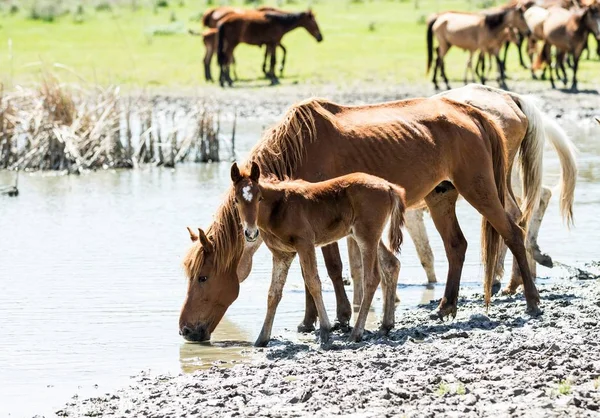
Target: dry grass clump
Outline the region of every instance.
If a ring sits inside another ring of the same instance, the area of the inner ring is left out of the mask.
[[[116,168],[133,168],[143,164],[152,164],[170,167],[189,159],[198,162],[219,161],[219,119],[201,103],[182,107],[157,98],[137,97],[121,97],[119,87],[97,88],[87,92],[63,85],[53,76],[46,74],[35,88],[21,88],[10,94],[0,90],[0,168],[19,170],[58,170],[76,173],[85,170]]]

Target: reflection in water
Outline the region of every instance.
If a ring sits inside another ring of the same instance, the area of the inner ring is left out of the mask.
[[[149,367],[154,372],[190,371],[216,361],[249,361],[256,352],[249,345],[259,334],[265,313],[271,266],[270,253],[263,246],[256,255],[252,274],[241,286],[240,295],[216,330],[212,345],[185,344],[178,334],[178,317],[186,289],[180,260],[190,244],[186,226],[207,227],[229,184],[229,163],[181,166],[174,170],[158,169],[100,172],[79,176],[21,175],[19,198],[0,197],[0,417],[16,412],[20,415],[51,414],[75,394],[99,384],[95,396],[127,383],[130,376]],[[556,196],[551,201],[540,232],[539,245],[558,261],[571,266],[598,259],[596,243],[600,240],[600,225],[596,219],[600,206],[600,141],[600,127],[566,125],[581,151],[579,158],[582,176],[577,186],[575,216],[578,227],[568,232],[560,220]],[[429,217],[425,220],[436,259],[435,265],[440,284],[425,287],[426,278],[409,238],[402,247],[397,317],[405,310],[442,296],[447,268],[442,244]],[[295,331],[304,314],[304,287],[298,262],[293,263],[273,328],[273,339],[315,342],[315,334],[299,335]],[[480,288],[482,273],[479,252],[479,215],[462,200],[457,205],[458,218],[469,245],[460,288]],[[324,301],[331,319],[335,317],[335,299],[332,285],[319,255],[319,274],[323,279]],[[548,147],[544,158],[545,183],[553,185],[558,181],[559,165],[555,153]],[[377,330],[382,301],[378,291],[367,329]],[[249,149],[258,136],[257,129],[240,138],[238,149]],[[560,276],[565,270],[538,268],[539,276]],[[345,273],[348,277],[346,242],[342,239],[340,246]],[[13,173],[0,172],[0,185],[12,182]]]

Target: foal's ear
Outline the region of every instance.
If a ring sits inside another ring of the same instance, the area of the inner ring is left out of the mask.
[[[260,169],[257,163],[256,162],[252,162],[250,177],[250,179],[254,182],[258,182],[260,177]]]
[[[235,184],[241,180],[242,178],[242,176],[236,162],[234,162],[231,168],[231,179],[233,182]]]
[[[189,233],[191,241],[194,242],[198,240],[198,235],[195,234],[190,227],[187,227],[187,229]]]
[[[206,253],[211,253],[214,251],[214,247],[212,243],[207,237],[203,230],[200,228],[198,228],[198,233],[199,233],[198,237],[203,248]]]
[[[600,125],[600,118],[595,118],[595,119]]]

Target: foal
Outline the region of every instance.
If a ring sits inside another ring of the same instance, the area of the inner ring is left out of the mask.
[[[350,341],[359,341],[363,334],[368,312],[375,292],[380,282],[380,261],[378,257],[378,248],[383,272],[384,315],[380,331],[385,334],[394,326],[395,294],[400,266],[399,261],[381,241],[381,236],[387,222],[390,218],[389,239],[391,250],[397,254],[401,245],[405,206],[403,189],[378,177],[362,173],[354,173],[318,183],[311,183],[299,180],[285,181],[263,178],[259,183],[260,167],[253,161],[250,173],[241,172],[235,162],[231,169],[235,200],[246,241],[253,242],[258,239],[259,233],[273,255],[273,272],[268,297],[268,308],[262,330],[256,342],[255,346],[266,346],[270,338],[274,318],[291,263],[298,253],[306,287],[314,299],[320,323],[320,333],[321,345],[328,341],[331,326],[324,306],[316,260],[315,247],[329,244],[349,235],[359,244],[364,276],[364,294],[354,329],[350,336]]]

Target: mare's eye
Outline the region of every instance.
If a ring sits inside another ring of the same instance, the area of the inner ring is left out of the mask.
[[[206,282],[208,278],[207,276],[199,276],[198,281],[201,283]]]

